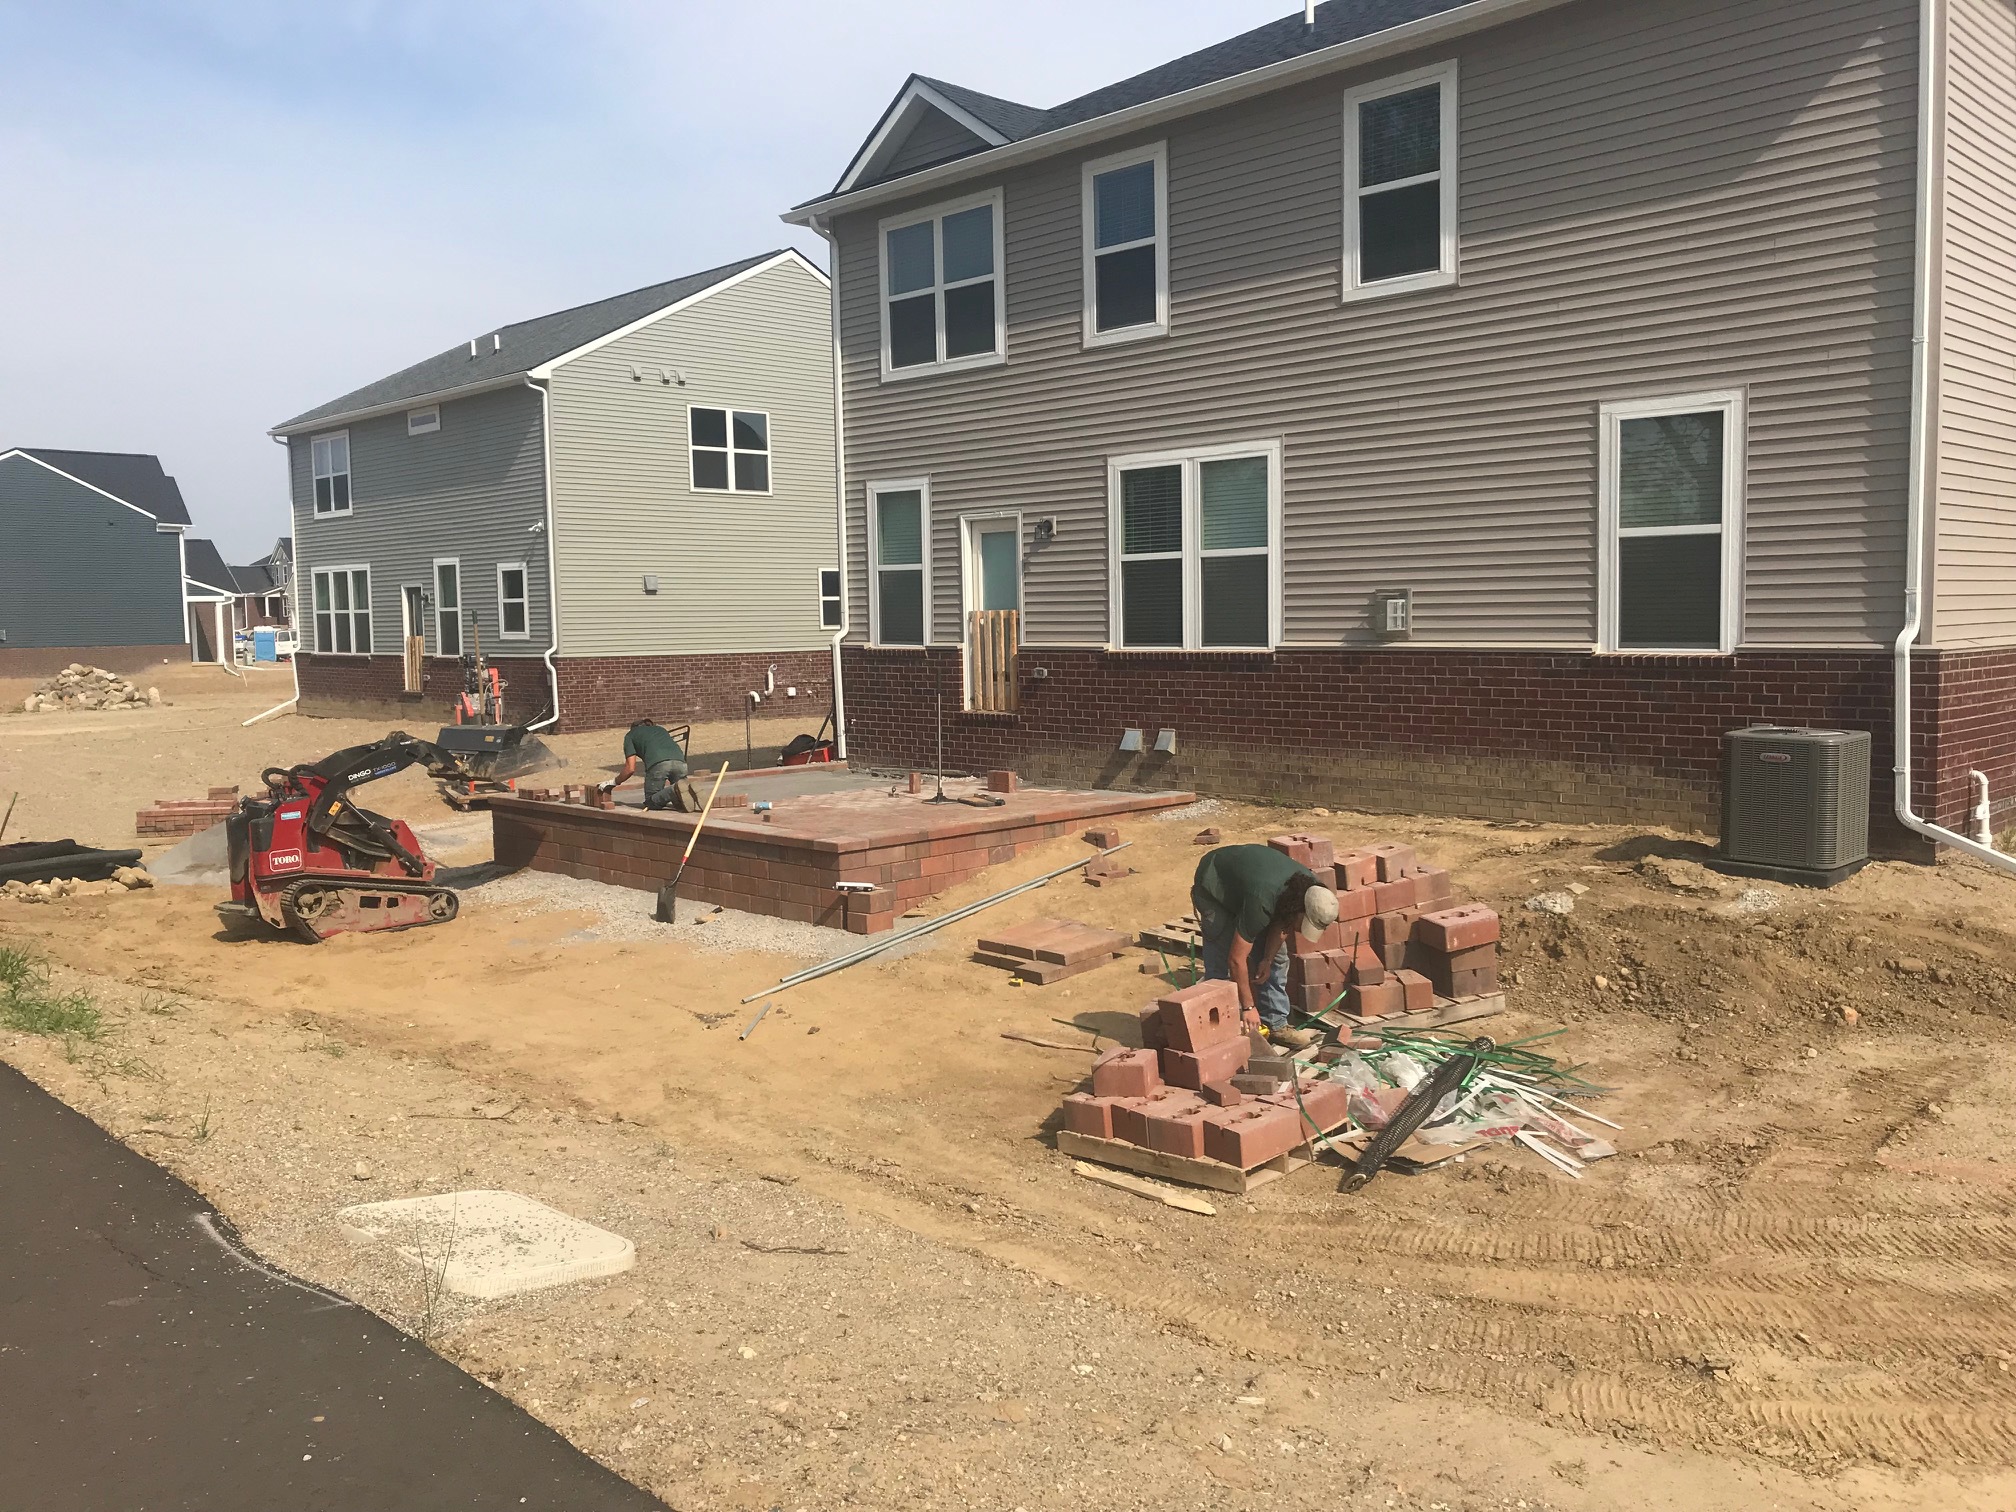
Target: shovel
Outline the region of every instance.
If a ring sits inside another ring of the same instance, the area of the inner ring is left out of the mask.
[[[672,880],[660,889],[657,896],[657,909],[654,917],[656,921],[665,924],[676,924],[676,897],[679,884],[729,767],[725,760],[690,836],[679,866]]]

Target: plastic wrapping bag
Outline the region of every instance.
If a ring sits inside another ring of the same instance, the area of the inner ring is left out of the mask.
[[[1378,1068],[1386,1080],[1411,1092],[1429,1075],[1428,1069],[1412,1056],[1403,1051],[1383,1057]]]
[[[1467,1144],[1479,1140],[1509,1138],[1530,1120],[1533,1110],[1522,1100],[1500,1091],[1491,1091],[1477,1097],[1459,1110],[1452,1108],[1453,1118],[1438,1110],[1437,1119],[1420,1130],[1416,1137],[1426,1144],[1443,1146]]]

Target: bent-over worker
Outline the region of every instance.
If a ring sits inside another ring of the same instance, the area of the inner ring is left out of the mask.
[[[1290,1027],[1287,977],[1289,960],[1288,931],[1296,928],[1313,944],[1339,916],[1337,895],[1302,865],[1267,845],[1220,846],[1206,853],[1196,869],[1191,900],[1201,928],[1205,979],[1232,980],[1238,991],[1243,1021],[1250,1027],[1264,1027],[1270,1039],[1293,1049],[1313,1044],[1317,1035]]]
[[[624,764],[617,777],[606,786],[611,789],[628,782],[642,768],[645,785],[645,807],[652,810],[690,806],[692,795],[681,787],[690,772],[686,754],[675,737],[647,715],[630,725],[623,742]]]

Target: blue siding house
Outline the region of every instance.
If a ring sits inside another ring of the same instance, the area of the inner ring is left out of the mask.
[[[189,656],[189,628],[184,589],[183,536],[191,521],[178,487],[153,455],[15,448],[0,453],[0,675],[39,675],[78,660],[126,672],[162,660],[185,661]]]

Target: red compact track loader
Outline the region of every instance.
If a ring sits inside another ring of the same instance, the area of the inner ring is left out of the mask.
[[[459,759],[439,746],[396,731],[377,743],[340,750],[316,764],[265,770],[266,795],[245,798],[225,821],[232,896],[216,910],[229,926],[255,926],[262,921],[312,944],[341,933],[387,931],[448,922],[458,913],[455,891],[434,881],[436,869],[407,824],[356,806],[348,798],[354,788],[421,763],[437,775],[464,775]]]

